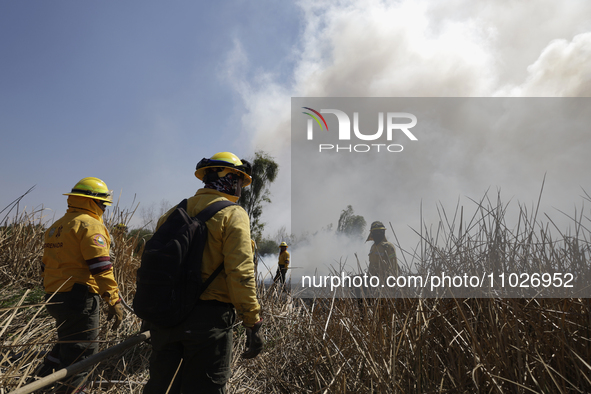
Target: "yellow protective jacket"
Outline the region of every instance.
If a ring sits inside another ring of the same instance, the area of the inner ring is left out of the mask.
[[[242,207],[237,205],[227,207],[217,213],[210,219],[206,223],[208,230],[208,241],[203,253],[202,268],[202,278],[204,282],[220,264],[224,263],[224,268],[201,295],[201,300],[217,300],[221,302],[233,304],[238,314],[243,320],[245,326],[250,327],[260,320],[260,306],[257,300],[252,247],[250,235],[250,225],[248,216]],[[210,189],[203,188],[198,190],[195,195],[187,200],[187,212],[192,217],[196,216],[199,212],[212,203],[223,200],[238,201],[235,197]],[[160,218],[157,227],[161,225],[175,208],[173,208]]]
[[[111,239],[102,219],[103,212],[90,198],[75,196],[68,196],[68,209],[65,215],[54,223],[44,234],[44,252],[42,260],[43,268],[44,286],[47,293],[70,291],[75,283],[85,284],[89,286],[89,292],[101,295],[110,305],[114,305],[119,299],[118,287],[113,274],[113,268],[109,256]]]
[[[395,248],[391,242],[383,241],[378,243],[374,243],[371,247],[369,255],[369,264],[368,271],[370,275],[377,276],[383,278],[392,275],[398,275],[399,271],[398,266]]]
[[[290,260],[290,253],[286,250],[282,252],[281,252],[278,259],[278,264],[281,270],[282,269],[288,269],[289,264]]]

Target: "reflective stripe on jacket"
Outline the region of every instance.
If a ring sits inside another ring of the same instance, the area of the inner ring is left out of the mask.
[[[200,299],[207,300],[216,300],[234,305],[238,314],[247,326],[259,321],[260,306],[257,300],[252,247],[250,235],[250,227],[248,215],[241,206],[236,205],[227,207],[217,213],[207,222],[208,234],[208,241],[204,250],[202,266],[202,280],[206,280],[223,261],[224,268],[203,293]],[[237,199],[212,189],[203,188],[198,190],[194,197],[188,198],[187,207],[188,214],[193,217],[213,202],[230,199],[236,201]],[[174,207],[159,219],[158,227],[162,224],[174,209]]]
[[[44,235],[44,252],[42,260],[44,267],[44,286],[47,293],[70,291],[75,283],[85,284],[89,286],[89,292],[103,296],[108,292],[107,302],[112,305],[119,300],[118,288],[113,273],[112,264],[109,256],[111,239],[102,219],[103,212],[90,198],[75,196],[68,196],[68,210],[64,216],[51,225]]]

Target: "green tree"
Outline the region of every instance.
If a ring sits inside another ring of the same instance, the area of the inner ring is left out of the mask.
[[[337,229],[336,233],[346,235],[352,238],[361,238],[365,230],[366,225],[366,221],[362,216],[353,214],[355,213],[351,205],[348,205],[346,209],[342,211],[338,222]]]
[[[252,160],[252,181],[251,185],[243,190],[239,203],[247,212],[250,220],[251,237],[258,243],[262,238],[262,234],[265,224],[260,220],[263,210],[263,203],[271,203],[269,186],[277,177],[279,166],[270,155],[262,151],[256,151],[254,160]]]
[[[273,240],[269,239],[263,239],[257,244],[258,248],[258,251],[261,256],[272,254],[277,254],[279,249],[279,244]]]

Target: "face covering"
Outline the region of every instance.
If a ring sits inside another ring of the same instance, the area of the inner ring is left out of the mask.
[[[236,191],[239,186],[238,183],[240,179],[239,175],[233,173],[229,173],[225,176],[217,179],[217,180],[209,182],[204,185],[205,188],[213,189],[225,194],[235,196],[237,195]]]

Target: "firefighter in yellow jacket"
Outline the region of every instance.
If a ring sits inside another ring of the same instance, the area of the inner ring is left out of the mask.
[[[103,181],[97,178],[89,177],[79,181],[67,196],[68,209],[65,215],[54,223],[44,234],[44,252],[42,260],[42,272],[46,297],[51,302],[46,307],[49,313],[56,321],[58,339],[61,343],[56,344],[37,372],[37,376],[44,376],[56,369],[60,369],[86,358],[97,352],[98,348],[99,310],[101,297],[108,305],[108,320],[115,319],[112,329],[117,329],[123,318],[117,283],[114,278],[112,264],[110,260],[110,236],[103,222],[102,217],[105,210],[112,202],[112,194]],[[83,387],[87,371],[77,374],[60,392],[76,392],[78,386]]]
[[[171,328],[157,327],[151,330],[153,351],[150,360],[150,379],[144,389],[144,394],[160,394],[166,392],[174,377],[174,383],[169,393],[191,392],[210,393],[224,393],[231,374],[230,364],[232,359],[233,336],[232,332],[236,311],[243,322],[247,336],[247,351],[241,355],[246,358],[256,357],[262,349],[263,343],[259,330],[261,326],[260,308],[257,298],[249,218],[242,206],[234,205],[217,212],[206,224],[208,231],[208,241],[204,250],[202,262],[202,280],[206,280],[220,264],[224,263],[224,268],[205,290],[193,311],[183,323]],[[252,182],[250,164],[229,152],[220,152],[208,159],[204,158],[197,165],[195,176],[204,182],[204,187],[187,201],[187,213],[193,217],[210,204],[223,200],[237,201],[241,194],[241,189]],[[174,207],[159,219],[158,226],[162,224],[174,209]]]
[[[285,285],[287,271],[289,266],[290,260],[290,254],[287,250],[288,246],[286,242],[281,242],[280,247],[280,252],[278,260],[278,267],[274,281],[280,280],[281,284]]]
[[[366,242],[371,240],[374,242],[371,247],[369,255],[369,262],[368,273],[373,276],[379,276],[381,281],[391,275],[398,275],[400,271],[398,266],[395,248],[392,243],[388,242],[385,236],[385,231],[386,229],[382,222],[378,221],[374,221],[371,225],[369,235]]]

